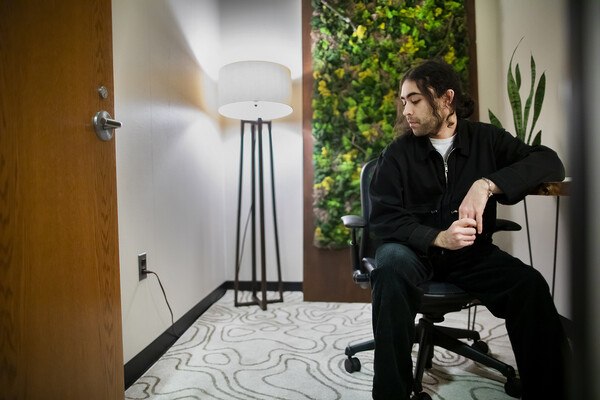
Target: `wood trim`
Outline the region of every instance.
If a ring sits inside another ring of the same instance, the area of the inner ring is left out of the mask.
[[[477,50],[475,10],[475,0],[465,0],[465,8],[467,16],[467,28],[469,44],[469,88],[468,92],[475,104],[473,114],[470,119],[473,121],[479,121],[479,107],[478,84],[478,73]]]
[[[370,302],[370,291],[361,289],[352,280],[350,249],[334,250],[320,249],[313,245],[313,234],[314,230],[312,198],[313,180],[313,173],[312,158],[314,141],[312,134],[312,94],[313,80],[312,73],[311,32],[310,20],[312,13],[311,0],[302,0],[302,34],[303,74],[302,86],[303,94],[303,113],[302,118],[303,130],[303,202],[304,220],[303,224],[304,272],[303,290],[305,301],[353,301]]]
[[[571,193],[571,181],[564,181],[562,182],[547,182],[543,183],[530,192],[529,195],[556,196],[569,196]]]

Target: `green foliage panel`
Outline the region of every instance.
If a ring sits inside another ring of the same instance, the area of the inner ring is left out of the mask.
[[[434,0],[416,1],[387,0],[369,1],[341,0],[312,0],[311,28],[314,83],[312,101],[313,112],[312,121],[314,144],[313,158],[314,172],[313,209],[315,222],[314,245],[324,248],[336,248],[348,246],[349,232],[341,223],[341,216],[348,214],[360,214],[359,177],[362,165],[379,154],[395,136],[394,126],[397,112],[397,97],[399,82],[406,70],[425,59],[440,58],[452,65],[459,74],[466,90],[468,81],[468,37],[464,2]]]

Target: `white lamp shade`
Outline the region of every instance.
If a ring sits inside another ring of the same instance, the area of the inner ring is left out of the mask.
[[[219,94],[219,105],[218,112],[225,117],[244,120],[271,120],[289,115],[293,111],[290,105],[291,91],[291,77],[290,70],[286,67],[276,63],[261,61],[242,61],[223,66],[219,72],[218,90]]]

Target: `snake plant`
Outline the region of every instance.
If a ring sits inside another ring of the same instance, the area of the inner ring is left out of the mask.
[[[539,145],[541,142],[542,131],[540,130],[533,136],[534,129],[540,114],[542,107],[545,93],[546,81],[545,72],[541,75],[534,92],[536,76],[536,65],[532,54],[530,58],[531,84],[529,94],[526,100],[523,108],[520,91],[522,81],[520,68],[518,62],[515,67],[514,74],[512,66],[515,53],[520,43],[518,43],[513,52],[510,61],[507,76],[507,90],[510,103],[512,110],[516,137],[528,144],[533,145]],[[489,118],[491,123],[498,127],[503,128],[502,124],[492,111],[488,109]],[[533,117],[531,127],[527,128],[531,111],[533,101]]]

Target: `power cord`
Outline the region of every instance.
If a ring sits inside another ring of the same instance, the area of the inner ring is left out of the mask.
[[[244,229],[243,234],[241,246],[241,251],[239,255],[239,257],[236,261],[236,273],[240,273],[239,272],[241,265],[244,250],[247,231],[248,229],[248,223],[249,223],[253,206],[251,206],[249,210]]]
[[[174,318],[172,310],[170,305],[165,291],[159,276],[156,272],[150,270],[146,270],[145,273],[147,274],[151,274],[155,275],[157,279],[161,289],[166,303],[170,313],[171,321],[171,327],[172,333],[175,337],[179,337],[174,330]]]

